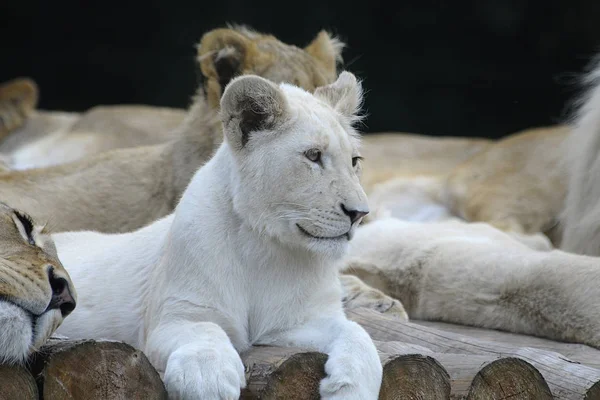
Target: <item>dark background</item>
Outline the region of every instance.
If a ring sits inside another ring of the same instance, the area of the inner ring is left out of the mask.
[[[229,0],[213,1],[91,1],[5,0],[0,3],[0,37],[2,41],[0,80],[26,75],[35,78],[41,89],[40,109],[83,110],[97,104],[138,103],[186,108],[196,85],[194,46],[204,32],[229,22],[244,23],[258,30],[272,33],[285,42],[302,46],[308,43],[321,28],[328,28],[349,43],[344,55],[346,68],[362,77],[368,91],[366,105],[369,114],[366,131],[396,130],[431,134],[498,137],[523,128],[554,123],[565,118],[567,102],[577,93],[576,77],[600,47],[600,0],[500,0],[456,1],[400,0],[395,2],[359,1],[273,1],[257,2]]]

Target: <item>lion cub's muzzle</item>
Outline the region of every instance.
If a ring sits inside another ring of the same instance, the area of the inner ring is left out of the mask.
[[[350,218],[351,224],[352,225],[353,225],[358,221],[359,221],[369,213],[369,210],[365,210],[363,211],[359,210],[355,210],[351,208],[349,210],[342,202],[341,207],[341,208],[345,215],[346,215]]]

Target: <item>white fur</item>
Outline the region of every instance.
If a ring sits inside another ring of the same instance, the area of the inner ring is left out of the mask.
[[[445,181],[437,177],[416,176],[408,178],[398,178],[376,185],[369,195],[369,203],[371,211],[370,220],[393,217],[402,220],[418,222],[436,222],[454,219],[456,218],[439,198]]]
[[[323,95],[313,95],[288,85],[276,86],[259,77],[239,77],[226,88],[221,105],[226,139],[212,159],[196,173],[174,214],[133,233],[114,235],[84,232],[55,235],[58,252],[81,296],[77,308],[58,331],[70,337],[101,337],[123,340],[142,349],[163,376],[171,398],[209,399],[237,399],[245,382],[243,365],[238,354],[255,344],[310,347],[327,353],[326,377],[320,385],[323,399],[377,399],[382,371],[376,349],[364,329],[344,317],[336,261],[344,254],[355,227],[339,207],[343,202],[347,209],[367,210],[366,198],[351,160],[357,153],[357,140],[349,123],[354,116],[347,113],[359,101],[360,88],[352,74],[344,73]],[[247,143],[242,146],[243,107],[258,108],[270,128],[252,131]],[[321,166],[305,158],[304,151],[318,147],[323,153]],[[297,224],[313,235],[340,238],[314,239],[299,231]]]
[[[81,157],[82,152],[91,146],[95,145],[88,135],[83,134],[73,140],[65,138],[73,135],[68,133],[71,127],[79,117],[77,113],[55,112],[35,112],[24,126],[18,129],[12,134],[5,138],[0,147],[0,156],[11,169],[18,170],[46,167],[72,161]]]
[[[567,195],[561,221],[564,227],[561,246],[564,250],[581,254],[600,256],[600,112],[600,58],[595,67],[587,77],[585,82],[591,87],[583,100],[575,121],[574,128],[569,138],[566,150],[566,162],[569,174]]]
[[[2,328],[2,334],[0,334],[0,346],[1,352],[0,363],[22,363],[29,353],[32,345],[33,336],[31,315],[22,308],[14,304],[0,300],[0,325]]]
[[[22,170],[34,168],[41,168],[51,166],[56,164],[69,162],[78,159],[81,152],[81,147],[92,146],[92,138],[82,137],[80,142],[70,140],[66,141],[65,139],[69,132],[65,130],[59,130],[47,134],[32,143],[28,143],[13,152],[10,156],[10,168],[16,170]],[[65,146],[63,142],[68,142],[68,146]]]
[[[0,364],[5,363],[11,364],[18,363],[24,363],[33,350],[39,348],[57,328],[63,320],[63,318],[59,310],[50,310],[45,312],[38,316],[34,316],[31,311],[16,303],[0,300],[0,326],[2,329],[0,336]]]

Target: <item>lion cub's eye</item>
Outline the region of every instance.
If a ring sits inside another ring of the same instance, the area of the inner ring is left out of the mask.
[[[358,161],[363,159],[363,157],[357,156],[352,158],[352,166],[355,167],[358,163]]]
[[[316,149],[310,149],[304,153],[307,158],[311,161],[316,163],[320,163],[322,154],[320,150]]]

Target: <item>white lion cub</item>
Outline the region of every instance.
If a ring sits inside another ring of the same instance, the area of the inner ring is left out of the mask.
[[[144,350],[164,378],[170,397],[190,399],[237,399],[245,384],[244,369],[239,353],[256,344],[309,347],[327,353],[326,376],[320,387],[322,399],[377,399],[383,373],[376,349],[367,333],[357,324],[347,320],[342,310],[341,289],[335,262],[343,256],[358,224],[367,211],[367,198],[358,181],[359,162],[358,137],[351,125],[361,102],[361,86],[353,75],[344,71],[336,82],[311,93],[287,84],[276,85],[262,78],[247,75],[231,81],[221,100],[225,140],[210,161],[196,173],[173,214],[131,234],[108,235],[91,232],[55,234],[58,253],[77,288],[80,300],[76,310],[58,332],[73,337],[105,337],[128,342]]]

